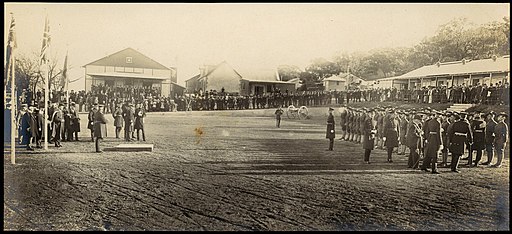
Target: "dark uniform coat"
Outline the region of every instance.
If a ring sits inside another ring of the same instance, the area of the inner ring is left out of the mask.
[[[462,155],[464,153],[466,142],[473,143],[473,138],[472,133],[468,122],[464,119],[461,119],[454,122],[448,129],[448,133],[449,151],[453,154]]]
[[[441,128],[441,124],[436,118],[432,118],[425,122],[425,123],[423,131],[424,131],[424,139],[425,137],[427,143],[426,146],[426,151],[430,151],[433,152],[438,151],[440,147],[443,143],[442,144]]]
[[[106,125],[107,121],[106,120],[104,114],[97,111],[94,115],[94,128],[93,133],[94,131],[94,137],[97,137],[101,139],[105,138],[107,135],[107,129]]]
[[[399,144],[398,139],[399,123],[397,119],[398,118],[386,117],[388,118],[384,118],[383,122],[384,134],[383,136],[386,137],[385,143],[385,146],[390,148],[393,147],[398,147]]]
[[[326,134],[326,138],[330,139],[334,139],[335,137],[335,125],[334,116],[331,114],[329,114],[327,121],[327,127]]]
[[[472,149],[477,150],[484,150],[485,148],[485,138],[486,126],[486,122],[482,120],[478,119],[479,120],[472,120],[471,123],[471,128],[473,135],[473,142]]]
[[[375,121],[370,118],[366,118],[364,123],[363,134],[363,149],[366,149],[373,150],[375,145],[376,127],[376,121]]]
[[[493,118],[486,123],[485,139],[485,143],[489,145],[494,145],[495,135],[494,131],[497,124],[497,123]]]
[[[508,140],[508,128],[507,124],[503,122],[499,122],[495,127],[494,131],[495,135],[494,146],[497,148],[499,148],[503,149],[505,145]]]
[[[345,131],[346,131],[347,127],[346,128],[347,120],[347,115],[348,115],[346,110],[345,110],[341,112],[340,119],[340,125],[342,130]]]
[[[448,141],[447,135],[448,131],[448,127],[452,124],[451,123],[448,119],[441,124],[442,131],[441,136],[444,147],[445,146],[443,150],[447,150],[448,144],[447,139]]]
[[[144,124],[143,119],[146,115],[145,111],[141,108],[137,108],[135,111],[135,116],[134,129],[144,129]]]
[[[125,126],[125,131],[133,131],[133,126],[132,124],[135,118],[134,115],[134,111],[131,109],[133,108],[127,107],[123,113],[123,117]]]
[[[409,123],[409,119],[408,121],[407,117],[405,117],[400,119],[400,127],[399,136],[399,140],[401,144],[406,145],[406,138],[407,128]]]
[[[420,149],[422,148],[423,138],[423,133],[421,124],[417,124],[412,121],[409,123],[406,138],[406,145],[412,150]]]
[[[87,128],[93,130],[94,122],[94,113],[91,109],[91,111],[89,111],[88,116],[88,124]]]

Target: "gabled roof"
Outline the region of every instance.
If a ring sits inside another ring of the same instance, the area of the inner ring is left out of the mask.
[[[266,81],[270,82],[281,81],[279,74],[278,75],[277,69],[244,69],[244,70],[239,73],[241,73],[244,80],[253,81],[265,82]]]
[[[202,68],[206,69],[205,75],[203,76],[200,75],[202,74],[199,74],[185,81],[186,82],[193,79],[197,79],[208,76],[209,75],[215,71],[217,69],[223,65],[225,65],[231,68],[235,73],[241,77],[243,76],[234,69],[225,61],[224,61],[216,65],[204,65]]]
[[[200,75],[201,74],[199,74],[195,76],[184,81],[187,82],[194,79],[198,79]]]
[[[400,76],[392,77],[383,79],[381,80],[401,79],[420,78],[440,76],[451,76],[483,73],[500,72],[509,72],[510,59],[509,55],[501,57],[497,57],[495,61],[491,58],[487,59],[463,61],[458,61],[435,64],[422,67],[407,73]]]
[[[323,79],[323,81],[337,81],[346,82],[347,80],[347,78],[345,77],[341,77],[336,75],[332,75],[331,77]]]
[[[127,48],[122,50],[102,58],[87,64],[84,67],[88,65],[106,66],[125,67],[144,68],[153,69],[157,69],[170,70],[169,68],[157,62],[143,54],[131,48]],[[126,58],[131,56],[132,60],[132,63],[127,63]]]

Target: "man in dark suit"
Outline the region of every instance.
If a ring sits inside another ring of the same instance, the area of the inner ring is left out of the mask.
[[[124,110],[123,115],[124,121],[125,127],[124,125],[125,137],[125,141],[133,141],[131,137],[133,129],[134,115],[134,111],[132,110],[133,104],[131,103],[129,103],[128,107]]]
[[[506,144],[507,144],[509,135],[508,126],[505,122],[505,119],[509,116],[505,113],[503,112],[497,115],[497,124],[494,130],[495,138],[494,143],[497,159],[497,163],[491,166],[496,168],[501,166],[504,155],[504,151]]]
[[[141,104],[139,103],[137,103],[134,116],[135,114],[134,128],[137,132],[137,141],[140,141],[140,131],[142,131],[142,137],[143,141],[145,141],[144,122],[144,118],[146,115],[146,114],[143,108],[141,108]]]
[[[329,139],[330,143],[329,144],[329,149],[327,150],[332,151],[333,149],[333,147],[335,135],[335,123],[334,119],[333,112],[334,109],[330,107],[329,110],[329,115],[327,119],[327,123],[326,138]]]
[[[426,140],[425,153],[425,157],[422,165],[420,170],[429,172],[427,168],[431,166],[433,174],[439,174],[437,167],[437,158],[439,151],[443,148],[443,144],[441,134],[441,123],[439,117],[439,112],[433,109],[431,113],[431,118],[426,122],[424,128],[424,137]]]
[[[452,154],[451,169],[452,172],[460,173],[457,169],[459,161],[461,156],[464,152],[464,148],[467,141],[471,145],[473,142],[473,138],[471,130],[469,124],[466,119],[466,112],[461,112],[455,116],[455,122],[448,129],[448,139],[449,149]]]
[[[74,102],[71,102],[69,111],[70,121],[70,128],[68,132],[68,137],[71,142],[73,139],[73,137],[75,141],[79,141],[78,138],[78,132],[80,132],[80,119],[78,114],[76,110],[76,106]]]
[[[116,134],[116,138],[120,138],[119,136],[122,128],[123,126],[123,113],[121,107],[121,103],[117,103],[114,112],[113,111],[112,115],[114,119],[114,125]]]
[[[494,143],[495,135],[494,130],[497,123],[495,120],[495,113],[496,112],[492,111],[491,112],[487,114],[485,133],[485,148],[487,157],[487,161],[481,164],[484,165],[488,165],[492,162],[494,154]]]
[[[29,150],[33,151],[34,150],[30,145],[33,136],[32,132],[33,128],[32,123],[32,112],[33,108],[32,106],[27,109],[28,108],[24,108],[24,112],[21,112],[24,114],[21,116],[20,123],[20,135],[22,139],[21,142],[22,145],[26,145],[26,149]]]

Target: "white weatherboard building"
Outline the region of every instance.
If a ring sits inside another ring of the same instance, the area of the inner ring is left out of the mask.
[[[464,60],[452,62],[439,63],[422,67],[407,73],[400,76],[379,79],[375,81],[374,87],[388,88],[395,87],[398,89],[413,89],[431,86],[445,86],[450,87],[463,84],[470,85],[476,85],[477,83],[489,85],[491,83],[495,84],[501,82],[510,81],[510,58],[508,54],[506,56],[477,60]]]

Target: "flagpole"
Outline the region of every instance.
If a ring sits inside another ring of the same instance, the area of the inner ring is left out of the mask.
[[[11,72],[12,72],[11,89],[11,163],[15,165],[15,150],[16,142],[15,138],[16,126],[17,126],[16,122],[16,118],[15,114],[17,109],[16,104],[17,100],[15,92],[15,59],[14,50],[11,50],[12,63],[12,67]]]
[[[44,140],[44,150],[48,150],[48,143],[49,139],[48,132],[48,119],[49,103],[49,99],[48,90],[49,86],[48,81],[48,76],[45,74],[43,74],[45,80],[44,82],[45,86],[44,93],[44,135],[45,142]]]

